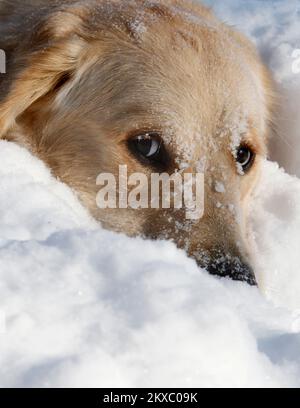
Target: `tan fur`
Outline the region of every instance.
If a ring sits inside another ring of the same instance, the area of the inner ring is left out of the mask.
[[[0,137],[23,144],[50,166],[54,174],[77,191],[82,201],[105,228],[126,233],[131,236],[141,234],[147,237],[171,239],[184,248],[202,265],[209,264],[216,254],[229,254],[248,264],[250,258],[247,221],[247,202],[259,176],[260,161],[266,154],[266,141],[272,117],[273,99],[272,80],[253,47],[245,38],[217,20],[208,8],[187,0],[142,1],[102,0],[70,1],[54,3],[36,16],[37,24],[31,37],[24,40],[24,46],[13,51],[7,80],[10,86],[1,86]],[[163,210],[99,210],[96,205],[96,176],[103,171],[117,174],[119,164],[127,164],[129,172],[143,172],[150,177],[151,169],[137,161],[128,150],[126,143],[129,134],[139,129],[160,131],[173,159],[168,171],[172,173],[178,166],[179,161],[186,162],[191,172],[197,172],[200,164],[205,158],[205,215],[199,222],[187,222],[181,211]],[[242,176],[238,174],[231,150],[234,134],[241,132],[241,140],[250,144],[257,154],[256,162],[249,174]],[[216,192],[215,184],[222,181],[226,191],[222,194]],[[243,133],[235,125],[243,121],[248,127]],[[28,6],[33,14],[38,9],[33,0]],[[10,18],[20,13],[17,6]],[[9,2],[3,2],[3,11]]]

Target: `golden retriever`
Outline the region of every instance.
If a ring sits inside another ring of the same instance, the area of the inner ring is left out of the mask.
[[[42,1],[0,0],[0,48],[5,51],[7,60],[7,73],[0,76],[0,137],[23,145],[47,164],[55,176],[73,188],[91,213],[105,228],[133,236],[139,235],[153,239],[171,239],[211,273],[256,284],[248,227],[247,201],[259,177],[261,159],[266,156],[266,144],[272,121],[274,93],[271,76],[261,61],[254,47],[246,38],[218,20],[209,9],[192,0],[72,0]],[[141,173],[149,177],[154,172],[172,174],[179,171],[204,174],[205,207],[203,217],[198,220],[187,220],[181,210],[158,208],[141,209],[128,208],[100,209],[95,199],[99,190],[96,181],[100,173],[118,174],[120,165],[126,165],[129,173]]]

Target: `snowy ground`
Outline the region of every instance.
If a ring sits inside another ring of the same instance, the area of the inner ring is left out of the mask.
[[[253,204],[252,215],[257,245],[257,257],[263,293],[243,284],[214,278],[197,268],[196,264],[170,243],[146,242],[103,231],[90,218],[69,189],[52,178],[46,168],[26,151],[6,142],[0,143],[0,386],[286,386],[300,387],[300,269],[299,265],[300,223],[300,180],[285,173],[275,163],[265,162],[262,181]],[[292,73],[292,52],[299,44],[300,1],[211,1],[222,18],[247,32],[257,43],[285,93],[284,115],[280,125],[280,134],[271,154],[292,174],[300,174],[300,140],[297,135],[300,117],[295,113],[300,101],[300,76]]]

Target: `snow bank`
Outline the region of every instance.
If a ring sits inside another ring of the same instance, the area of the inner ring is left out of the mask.
[[[297,277],[297,245],[300,241],[300,204],[296,199],[300,191],[300,181],[285,174],[273,164],[265,163],[265,174],[253,217],[256,223],[263,267],[266,271],[268,296],[282,304],[290,303],[291,311],[281,309],[267,302],[257,290],[241,283],[213,278],[200,269],[170,242],[147,242],[104,231],[91,220],[70,190],[52,178],[45,166],[23,149],[5,142],[0,142],[0,238],[0,309],[6,321],[1,333],[0,386],[278,386],[300,386],[300,314],[294,306],[299,298],[299,273]],[[281,200],[274,201],[275,194],[280,194]],[[296,242],[290,246],[291,235]],[[273,273],[275,266],[279,275]]]
[[[300,269],[298,265],[300,236],[300,180],[283,172],[275,163],[266,162],[261,182],[252,209],[252,221],[255,232],[258,266],[263,293],[242,283],[212,277],[197,267],[193,260],[167,242],[147,242],[104,231],[90,218],[70,189],[53,179],[45,166],[26,151],[12,144],[0,141],[0,386],[89,386],[161,386],[300,386]],[[276,47],[285,42],[293,48],[297,39],[292,2],[246,1],[242,9],[235,1],[218,2],[219,12],[231,22],[237,22],[256,39],[261,38],[267,47],[268,31],[277,44],[269,60],[285,85],[291,84],[292,78],[282,67],[289,51],[276,61]],[[290,123],[284,122],[289,136],[293,137]],[[253,12],[256,17],[252,22],[248,14]]]
[[[300,236],[300,179],[288,175],[275,163],[265,163],[264,166],[263,178],[256,193],[256,197],[252,204],[252,212],[253,226],[255,233],[255,238],[257,249],[257,266],[260,276],[260,281],[261,287],[267,297],[277,304],[283,306],[300,313],[300,271],[299,258]]]

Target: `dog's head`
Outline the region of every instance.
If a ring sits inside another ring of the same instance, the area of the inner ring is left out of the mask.
[[[22,50],[10,59],[12,71],[6,96],[1,105],[0,122],[2,137],[23,143],[49,165],[55,175],[75,189],[83,202],[104,227],[133,236],[140,234],[147,237],[172,239],[212,273],[225,275],[254,284],[255,280],[250,264],[247,224],[247,199],[258,178],[261,159],[266,155],[266,141],[271,111],[271,82],[253,47],[244,38],[216,20],[206,8],[187,1],[90,1],[80,2],[66,1],[64,6],[54,7],[41,14],[32,34],[24,41]],[[150,181],[151,173],[204,173],[205,204],[203,217],[198,220],[188,220],[183,209],[99,209],[96,200],[99,189],[95,181],[100,173],[118,174],[120,165],[127,165],[128,174],[143,173]]]

